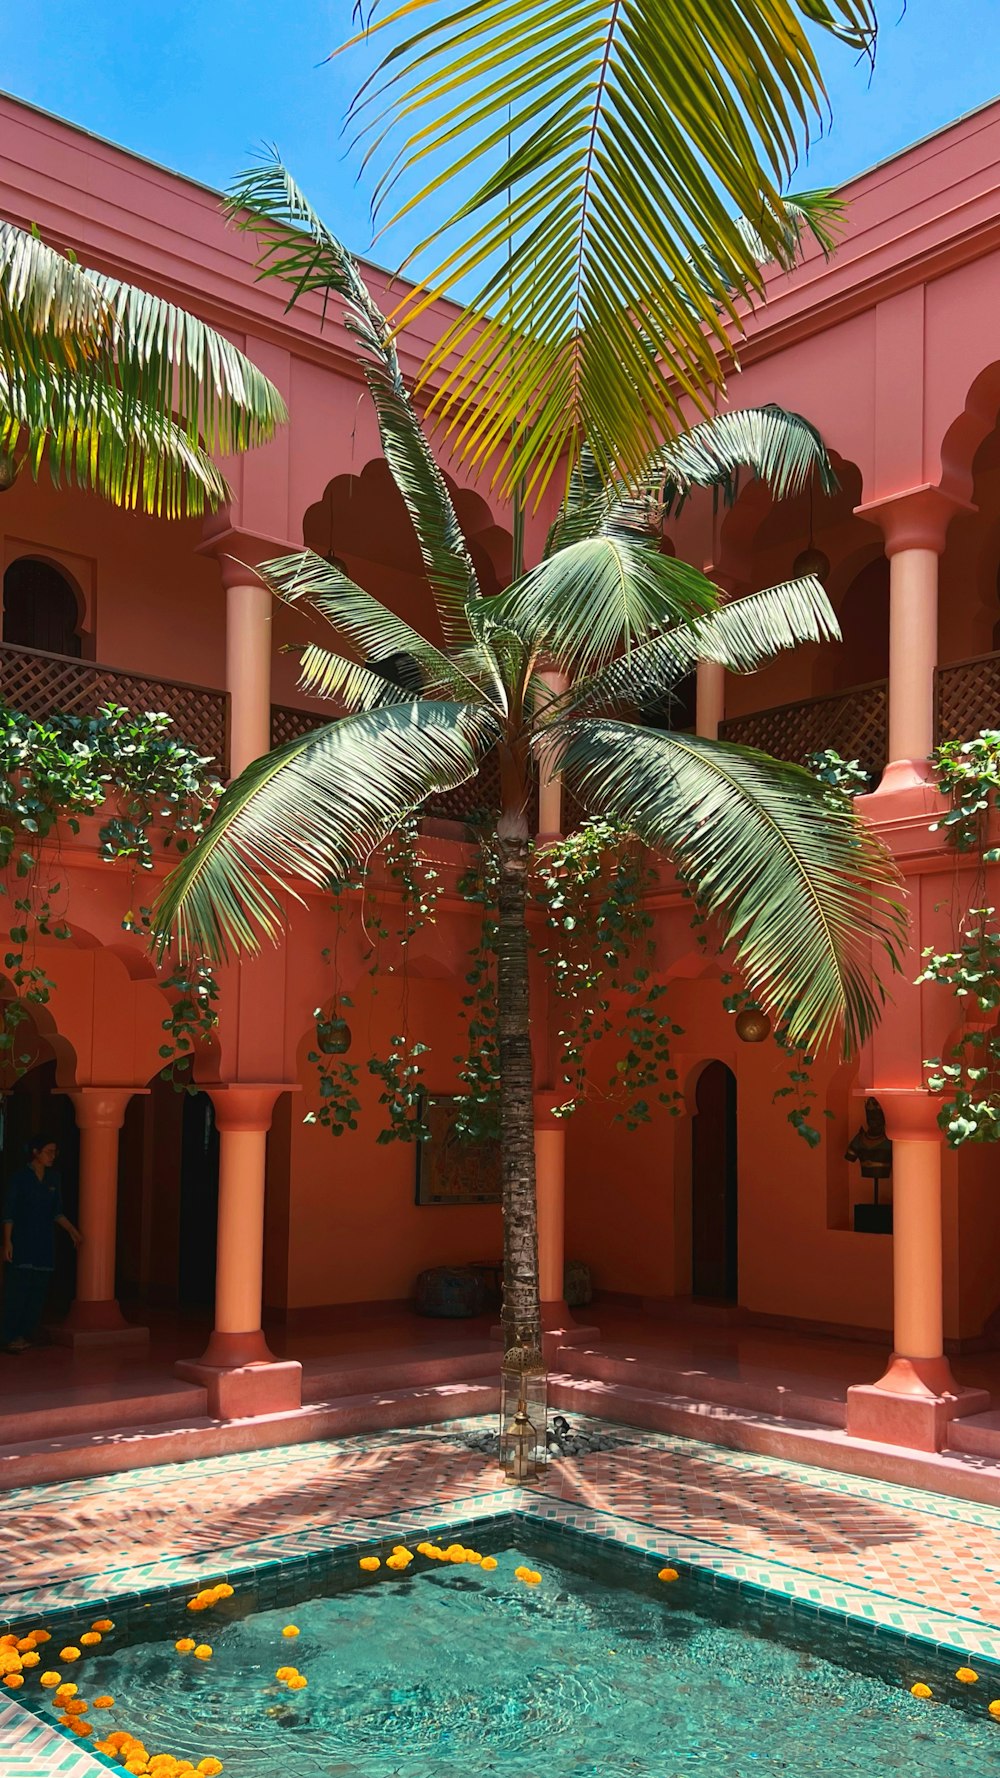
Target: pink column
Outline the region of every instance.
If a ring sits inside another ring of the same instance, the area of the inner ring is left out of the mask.
[[[934,677],[938,656],[938,571],[949,522],[958,510],[971,510],[961,501],[937,488],[925,487],[856,508],[857,514],[881,525],[890,566],[889,701],[888,762],[877,792],[886,793],[926,786],[932,779],[929,757],[935,743]]]
[[[263,1256],[267,1137],[275,1101],[288,1083],[233,1083],[207,1088],[212,1099],[219,1136],[219,1196],[214,1329],[202,1359],[196,1363],[181,1362],[176,1369],[185,1377],[203,1382],[209,1390],[209,1410],[223,1418],[234,1418],[298,1407],[301,1401],[301,1367],[297,1362],[277,1361],[269,1350],[262,1329]]]
[[[696,714],[696,732],[699,737],[718,739],[720,726],[725,716],[725,667],[718,661],[699,661],[697,668]]]
[[[877,1383],[849,1389],[847,1429],[851,1435],[935,1451],[946,1441],[948,1423],[953,1417],[987,1410],[990,1398],[986,1392],[962,1388],[955,1380],[944,1352],[941,1164],[943,1135],[937,1123],[938,1101],[920,1089],[870,1087],[885,1111],[887,1132],[892,1140],[893,1248],[893,1351],[886,1373]]]
[[[226,591],[226,681],[230,699],[230,775],[235,778],[250,762],[270,750],[271,695],[270,690],[273,598],[267,587],[253,580],[249,569],[226,558],[220,564]]]
[[[537,839],[538,844],[550,843],[562,837],[562,778],[560,773],[552,768],[547,754],[543,751],[539,758],[539,829]],[[558,697],[568,688],[569,680],[565,674],[553,668],[543,668],[537,675],[545,684],[554,697]]]
[[[132,1086],[89,1086],[70,1091],[80,1135],[78,1227],[84,1239],[77,1255],[76,1296],[63,1325],[53,1331],[58,1341],[73,1344],[147,1340],[149,1330],[126,1323],[115,1295],[119,1135],[129,1100],[139,1089]]]
[[[590,1342],[599,1337],[599,1328],[577,1323],[566,1303],[564,1295],[565,1245],[565,1173],[566,1131],[564,1121],[554,1116],[550,1108],[554,1092],[539,1091],[535,1096],[534,1137],[541,1321],[545,1356],[550,1363],[560,1346]]]

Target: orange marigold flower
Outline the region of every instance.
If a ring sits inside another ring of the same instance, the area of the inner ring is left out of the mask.
[[[72,1662],[78,1660],[81,1652],[79,1648],[71,1646],[62,1649],[60,1652],[60,1658],[64,1660]]]
[[[296,1673],[288,1682],[288,1689],[293,1690],[304,1689],[308,1683],[306,1677],[300,1673]]]
[[[9,1688],[16,1689],[24,1685],[23,1674],[11,1672],[4,1676],[3,1684]]]
[[[114,1630],[114,1621],[106,1618],[93,1621],[91,1628],[92,1630],[104,1633]]]
[[[199,1612],[207,1609],[207,1601],[200,1596],[198,1596],[188,1601],[187,1606],[188,1611]]]
[[[105,1694],[94,1698],[92,1702],[92,1707],[100,1709],[108,1709],[113,1707],[115,1702],[113,1696]]]
[[[374,1556],[366,1556],[359,1559],[359,1567],[363,1570],[373,1572],[379,1569],[381,1565],[379,1557]]]
[[[205,1661],[211,1659],[214,1651],[210,1645],[200,1644],[194,1650],[194,1654],[197,1659]]]
[[[219,1598],[228,1598],[234,1596],[234,1588],[227,1583],[221,1583],[215,1590]]]
[[[56,1701],[60,1701],[65,1698],[74,1696],[79,1690],[78,1686],[72,1682],[62,1682],[56,1693]]]
[[[82,1738],[88,1737],[94,1733],[93,1725],[78,1717],[73,1719],[71,1723],[72,1731]]]
[[[93,1630],[82,1633],[80,1639],[82,1645],[89,1646],[96,1645],[102,1641],[102,1636],[100,1632]]]
[[[482,1559],[481,1565],[484,1571],[492,1571],[496,1569],[498,1565],[496,1558],[487,1556]]]
[[[186,1654],[192,1652],[196,1646],[193,1639],[185,1637],[176,1641],[174,1646],[176,1651],[182,1654]]]
[[[962,1684],[973,1684],[977,1682],[979,1676],[974,1670],[966,1666],[962,1666],[956,1672],[955,1676]]]
[[[288,1624],[283,1627],[282,1634],[284,1638],[292,1638],[297,1637],[300,1633],[299,1628],[293,1624]]]
[[[88,1707],[87,1703],[80,1698],[76,1697],[67,1701],[65,1705],[65,1713],[71,1715],[85,1715]]]
[[[196,1770],[204,1778],[216,1778],[223,1770],[223,1763],[216,1757],[207,1757],[198,1763]]]
[[[32,1649],[25,1652],[21,1658],[22,1666],[29,1669],[39,1664],[41,1658],[36,1650]]]
[[[44,1629],[38,1629],[31,1633],[36,1643],[41,1644],[51,1641],[51,1633]]]
[[[41,1675],[40,1680],[41,1685],[48,1689],[61,1685],[61,1676],[58,1672],[52,1671],[47,1671]]]
[[[678,1571],[671,1567],[665,1567],[659,1571],[657,1578],[663,1582],[672,1582],[678,1580],[679,1576]]]
[[[297,1675],[297,1668],[290,1666],[283,1666],[277,1669],[275,1676],[280,1682],[284,1683]]]
[[[33,1651],[35,1647],[35,1641],[33,1636],[30,1635],[17,1641],[16,1646],[18,1652]]]
[[[912,1695],[917,1698],[923,1699],[927,1699],[933,1696],[931,1688],[922,1682],[916,1682],[910,1689]]]
[[[988,1713],[995,1719],[1000,1720],[1000,1699],[991,1702],[988,1706]]]

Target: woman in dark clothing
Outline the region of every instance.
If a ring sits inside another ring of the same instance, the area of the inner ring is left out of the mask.
[[[58,1175],[54,1170],[57,1151],[55,1142],[43,1135],[30,1143],[28,1163],[11,1176],[4,1195],[2,1214],[3,1258],[6,1264],[0,1333],[0,1344],[9,1352],[20,1353],[30,1345],[45,1302],[55,1261],[55,1226],[65,1229],[77,1249],[83,1241],[79,1231],[63,1214]]]

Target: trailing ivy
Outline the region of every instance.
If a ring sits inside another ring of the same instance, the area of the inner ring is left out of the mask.
[[[538,947],[556,997],[568,1008],[559,1031],[561,1084],[568,1092],[553,1110],[558,1117],[571,1116],[587,1096],[595,1093],[616,1103],[615,1118],[631,1130],[651,1120],[654,1103],[664,1104],[672,1115],[678,1115],[683,1104],[671,1058],[671,1040],[682,1032],[663,1003],[668,989],[653,979],[656,950],[653,916],[645,900],[656,879],[645,848],[632,833],[608,821],[594,821],[539,853],[535,860],[535,893],[547,937]],[[613,1033],[625,1048],[601,1085],[595,1080],[591,1047]],[[616,996],[625,1000],[624,1016],[614,1014]]]
[[[34,1063],[34,1053],[22,1047],[29,1006],[47,1004],[56,983],[35,957],[36,937],[70,939],[71,927],[55,907],[61,884],[38,882],[43,846],[62,826],[79,836],[84,818],[101,810],[105,817],[98,831],[99,856],[107,862],[127,861],[133,870],[153,868],[153,831],[163,844],[183,853],[205,829],[221,787],[207,760],[170,734],[170,719],[163,713],[132,714],[121,705],[105,704],[93,716],[57,715],[40,720],[0,705],[0,869],[4,876],[0,892],[9,898],[12,915],[3,965],[14,994],[3,1003],[0,1025],[0,1057],[4,1085],[8,1085]],[[217,1021],[210,1005],[218,991],[207,965],[195,965],[183,980],[177,970],[163,985],[174,994],[170,1018],[164,1024],[172,1039],[161,1048],[171,1076],[189,1066],[194,1039]],[[148,910],[128,908],[122,923],[126,931],[148,931]]]

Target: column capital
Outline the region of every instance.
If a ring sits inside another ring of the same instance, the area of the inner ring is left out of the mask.
[[[75,1088],[60,1089],[73,1103],[76,1124],[81,1129],[102,1128],[121,1129],[129,1101],[134,1096],[147,1096],[150,1089],[144,1086],[111,1086],[91,1084]]]
[[[978,510],[973,504],[939,487],[926,485],[858,505],[854,514],[877,525],[883,534],[887,558],[909,549],[928,549],[940,556],[944,550],[947,531],[952,518],[961,512],[973,513]]]
[[[943,1142],[944,1134],[937,1121],[942,1100],[924,1089],[873,1085],[862,1089],[856,1089],[852,1097],[858,1099],[877,1098],[885,1116],[887,1134],[892,1141]]]
[[[207,534],[196,547],[196,553],[213,557],[217,560],[225,587],[252,584],[259,564],[272,558],[293,552],[296,547],[285,539],[232,526],[227,523],[218,529]]]
[[[285,1082],[222,1083],[203,1087],[212,1100],[217,1128],[223,1131],[236,1132],[266,1132],[270,1127],[274,1106],[281,1093],[300,1091],[300,1082]]]

